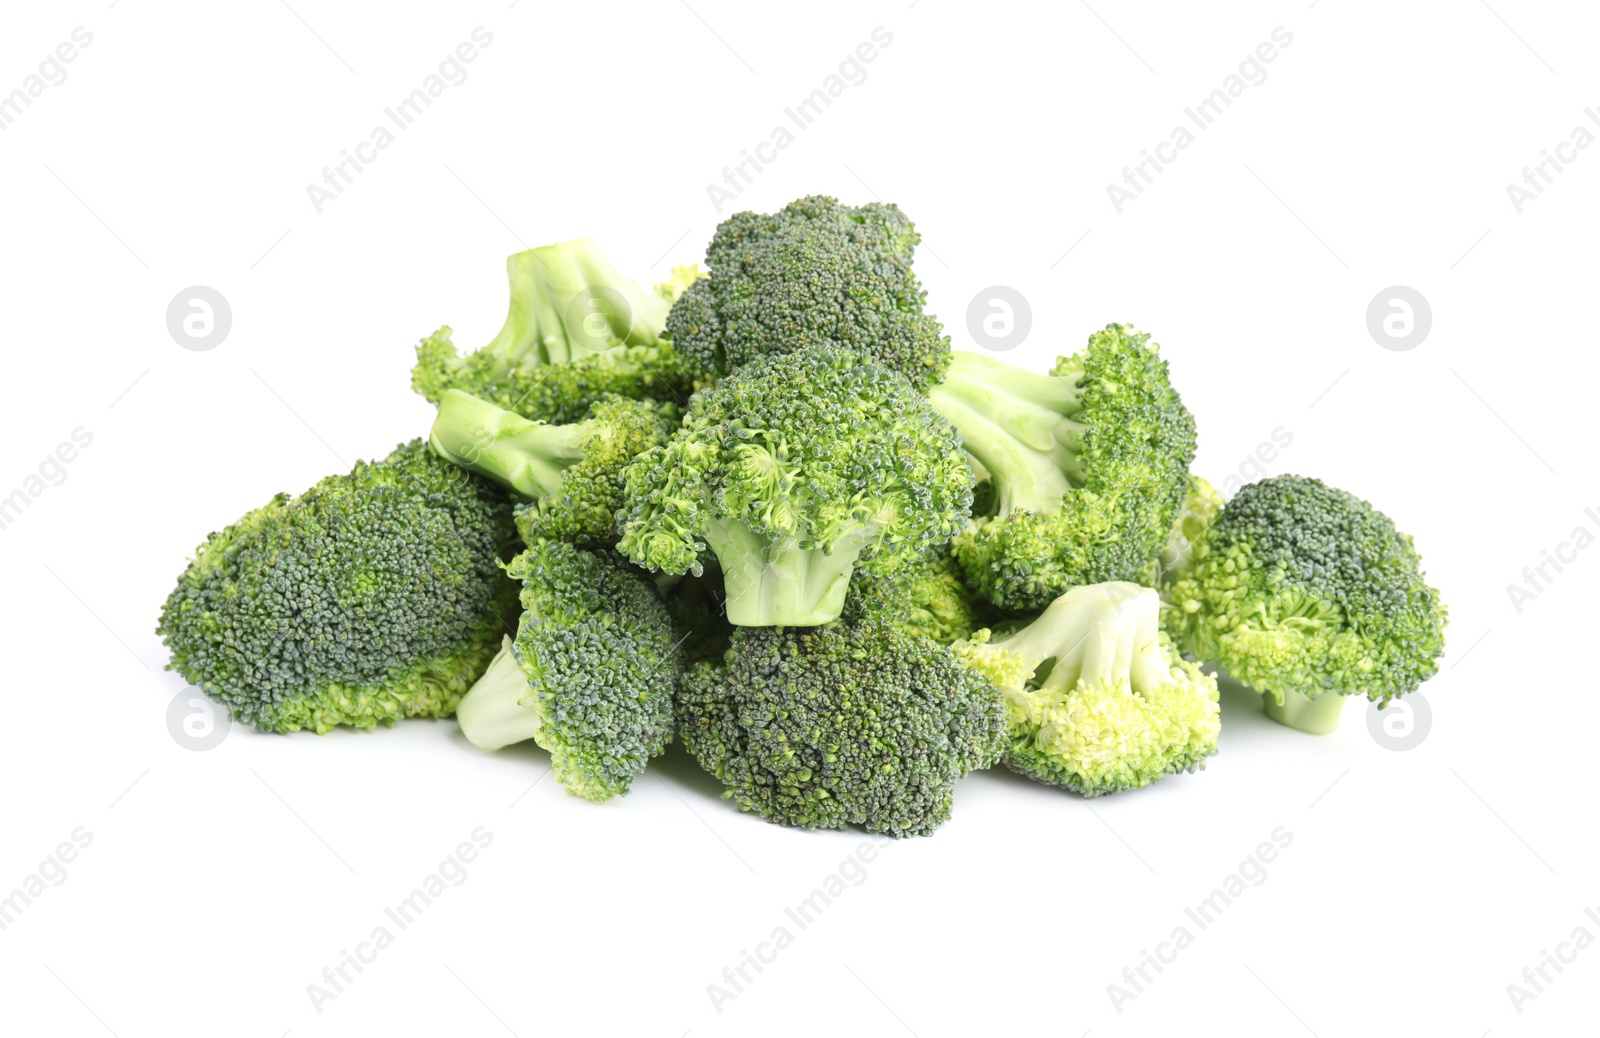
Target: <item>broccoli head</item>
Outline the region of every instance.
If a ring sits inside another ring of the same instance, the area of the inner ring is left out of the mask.
[[[419,343],[412,381],[414,391],[436,404],[450,388],[465,391],[529,418],[560,423],[574,422],[595,402],[608,393],[635,399],[683,400],[692,389],[689,376],[671,345],[662,338],[667,312],[684,289],[699,276],[695,268],[674,268],[671,280],[648,291],[621,274],[588,238],[541,247],[512,255],[506,262],[511,286],[509,312],[501,330],[488,345],[463,357],[453,342],[448,325]]]
[[[206,540],[163,607],[158,630],[173,654],[169,667],[227,707],[234,718],[264,730],[326,732],[341,724],[365,729],[411,716],[445,717],[486,667],[503,635],[512,587],[495,565],[496,555],[514,541],[510,504],[500,489],[439,459],[418,439],[376,463],[359,462],[350,474],[328,477],[295,499],[283,494]]]
[[[1034,374],[981,354],[956,351],[947,380],[928,391],[931,404],[958,428],[966,448],[989,474],[994,514],[975,520],[956,541],[956,554],[971,584],[992,603],[1008,611],[1038,610],[1073,585],[1135,579],[1161,553],[1183,497],[1196,442],[1194,421],[1168,380],[1167,366],[1147,337],[1128,326],[1111,325],[1090,337],[1087,347],[1076,355],[1059,359],[1049,375]]]
[[[1243,487],[1210,524],[1182,575],[1169,592],[1171,603],[1184,614],[1180,641],[1184,649],[1266,695],[1268,715],[1291,727],[1316,734],[1336,728],[1345,696],[1363,696],[1381,704],[1412,691],[1435,673],[1444,642],[1446,610],[1437,591],[1426,582],[1413,541],[1366,501],[1314,479],[1286,474]]]
[[[619,515],[619,550],[641,566],[665,573],[702,572],[702,555],[709,547],[723,571],[729,621],[740,626],[819,625],[838,617],[856,560],[873,558],[883,574],[961,529],[968,515],[973,480],[955,432],[904,379],[850,349],[823,343],[803,352],[762,357],[693,397],[680,427],[666,444],[641,454],[624,470],[625,504]]]
[[[1145,786],[1171,773],[1198,770],[1216,749],[1220,722],[1217,680],[1181,658],[1160,632],[1157,592],[1130,583],[1114,582],[1075,587],[1055,600],[1041,615],[1021,628],[996,638],[988,629],[955,646],[955,653],[1001,688],[1007,712],[1008,744],[1002,761],[1013,770],[1041,782],[1064,787],[1089,797]]]
[[[492,750],[530,739],[550,752],[555,776],[569,792],[598,802],[625,793],[653,756],[660,753],[672,736],[672,694],[682,669],[682,658],[665,605],[647,579],[612,551],[590,552],[559,541],[539,541],[505,565],[508,576],[521,581],[522,615],[514,642],[508,637],[486,672],[461,701],[456,714],[464,734],[477,747]]]
[[[814,628],[738,628],[732,635],[732,646],[721,664],[702,662],[686,674],[677,702],[678,731],[688,751],[727,788],[725,796],[773,823],[815,829],[861,825],[869,831],[898,837],[929,834],[950,817],[954,783],[971,770],[994,766],[1004,739],[1004,712],[997,693],[984,677],[964,667],[948,648],[870,620],[857,625],[836,623]]]
[[[700,381],[713,382],[761,356],[802,350],[820,342],[835,342],[862,351],[924,389],[943,376],[951,350],[938,321],[924,310],[925,294],[911,267],[919,237],[912,222],[893,204],[872,203],[859,207],[846,206],[829,197],[809,195],[772,214],[738,212],[719,225],[707,250],[708,278],[693,282],[673,307],[665,326],[678,352]]]
[[[672,405],[607,396],[590,408],[584,421],[558,426],[529,420],[453,388],[443,395],[430,437],[431,447],[443,457],[467,469],[503,483],[530,500],[517,505],[515,522],[525,541],[552,537],[588,547],[608,546],[616,541],[616,512],[622,504],[621,470],[638,454],[667,440],[675,426],[676,409]]]

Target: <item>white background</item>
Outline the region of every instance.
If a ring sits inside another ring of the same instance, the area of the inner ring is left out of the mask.
[[[9,681],[0,744],[0,894],[21,882],[79,825],[93,841],[0,936],[0,1026],[9,1034],[90,1035],[909,1034],[1570,1035],[1594,1029],[1600,950],[1588,948],[1518,1014],[1506,988],[1600,907],[1593,800],[1595,551],[1583,552],[1518,612],[1506,589],[1600,510],[1592,456],[1594,241],[1600,149],[1586,151],[1519,215],[1505,191],[1600,105],[1593,12],[1576,3],[1253,2],[1224,5],[1084,3],[562,4],[161,3],[125,0],[13,8],[0,35],[0,94],[12,90],[79,25],[94,41],[0,136],[6,392],[0,495],[11,492],[79,425],[94,441],[0,536]],[[1316,739],[1269,724],[1248,699],[1226,697],[1221,752],[1204,772],[1094,803],[994,772],[961,783],[954,818],[935,837],[892,844],[802,933],[784,916],[862,845],[863,834],[791,832],[739,814],[677,749],[620,801],[598,807],[563,794],[536,748],[475,752],[448,721],[363,733],[271,737],[236,728],[216,750],[192,752],[168,734],[167,705],[182,688],[152,630],[159,606],[196,543],[244,511],[426,431],[430,409],[407,388],[414,341],[447,321],[467,348],[488,340],[505,314],[504,256],[523,247],[587,234],[643,282],[698,257],[719,216],[705,192],[880,25],[894,37],[854,84],[742,192],[737,207],[771,210],[807,192],[898,201],[925,234],[918,269],[957,346],[971,346],[966,307],[988,285],[1014,286],[1032,302],[1033,330],[1009,359],[1040,367],[1112,319],[1154,331],[1202,431],[1197,471],[1223,483],[1280,427],[1293,441],[1255,473],[1308,472],[1372,499],[1414,536],[1452,612],[1442,672],[1424,688],[1433,726],[1414,750],[1386,749],[1353,703],[1338,734]],[[305,191],[480,24],[493,45],[320,216]],[[494,836],[467,874],[318,1014],[306,991],[479,825]],[[1293,44],[1119,216],[1105,192],[1280,25]],[[1107,991],[1281,825],[1294,841],[1174,963],[1118,1012]],[[165,327],[168,301],[189,285],[213,286],[232,303],[232,333],[209,353],[180,349]],[[1407,353],[1381,349],[1366,329],[1367,304],[1389,285],[1413,286],[1432,303],[1432,333]],[[782,924],[795,939],[719,1013],[706,988]]]

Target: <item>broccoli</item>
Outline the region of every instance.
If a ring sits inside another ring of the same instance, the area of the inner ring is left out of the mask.
[[[1014,612],[1038,610],[1072,585],[1135,579],[1162,551],[1185,491],[1188,467],[1195,451],[1195,423],[1168,380],[1167,367],[1147,335],[1120,324],[1091,335],[1085,351],[1058,360],[1049,375],[1034,374],[981,354],[956,351],[947,380],[929,390],[929,401],[958,428],[966,448],[988,473],[996,503],[993,516],[976,519],[956,541],[956,554],[971,584],[997,607]]]
[[[499,334],[486,346],[465,356],[459,354],[448,325],[419,343],[412,388],[430,402],[439,403],[447,390],[460,389],[529,418],[559,423],[576,422],[588,407],[608,393],[636,399],[683,400],[692,389],[687,371],[670,344],[662,339],[666,316],[674,300],[700,275],[695,268],[676,267],[670,280],[648,292],[619,273],[589,239],[534,248],[507,259],[511,291],[509,313]]]
[[[553,537],[588,547],[608,546],[616,541],[615,514],[622,503],[621,469],[638,454],[667,440],[675,425],[676,409],[671,405],[607,396],[591,407],[584,421],[564,426],[534,422],[453,388],[443,395],[430,438],[431,446],[443,457],[474,472],[491,477],[531,500],[516,506],[516,523],[525,541]]]
[[[1412,538],[1397,531],[1392,521],[1363,500],[1311,478],[1285,474],[1244,486],[1210,525],[1168,596],[1183,616],[1181,647],[1201,660],[1226,668],[1230,675],[1267,696],[1267,714],[1284,725],[1318,735],[1336,729],[1345,696],[1363,695],[1382,705],[1413,690],[1434,674],[1443,649],[1446,609],[1437,591],[1426,582]]]
[[[899,837],[929,834],[950,816],[954,783],[969,771],[993,766],[1001,752],[1005,730],[1003,704],[987,679],[963,666],[948,648],[870,620],[854,625],[836,623],[814,628],[738,628],[723,663],[701,663],[686,673],[676,704],[678,731],[689,753],[727,788],[724,795],[770,822],[813,829],[859,824],[871,832]]]
[[[1011,769],[1043,783],[1064,787],[1089,797],[1145,786],[1171,773],[1198,770],[1215,750],[1220,727],[1218,683],[1197,664],[1184,661],[1159,631],[1157,592],[1122,581],[1075,587],[1056,599],[1042,614],[1022,628],[998,638],[985,629],[953,649],[969,666],[991,678],[1003,693],[1008,723],[1008,744],[1002,762]]]
[[[446,717],[491,660],[500,641],[513,587],[495,567],[496,555],[514,542],[510,504],[497,486],[440,460],[419,440],[401,446],[381,462],[359,462],[349,474],[328,477],[295,499],[284,493],[220,532],[209,535],[164,605],[157,630],[173,653],[170,668],[226,706],[234,718],[268,732],[327,731],[341,724],[365,729],[411,716]]]
[[[938,321],[924,310],[925,294],[911,267],[919,237],[912,223],[895,205],[878,203],[853,208],[826,196],[806,196],[772,215],[738,212],[718,226],[706,254],[710,277],[693,282],[672,308],[665,327],[679,354],[699,379],[711,383],[758,357],[801,350],[820,342],[836,342],[868,354],[923,389],[943,377],[951,349]]]
[[[876,558],[879,572],[888,573],[926,547],[948,539],[965,524],[970,503],[973,474],[964,461],[956,433],[905,380],[852,350],[832,344],[819,344],[802,352],[761,357],[692,399],[682,424],[669,442],[640,455],[624,470],[625,504],[619,515],[619,550],[641,566],[665,573],[702,572],[702,553],[709,547],[723,569],[728,619],[739,626],[813,626],[838,617],[855,561]]]
[[[948,544],[940,544],[888,575],[880,575],[872,565],[859,566],[852,577],[840,618],[849,624],[873,617],[906,633],[918,634],[947,645],[964,638],[979,625],[984,605],[966,585]]]
[[[666,608],[646,578],[611,551],[590,552],[559,541],[537,541],[506,565],[506,574],[522,582],[522,616],[514,642],[508,637],[487,671],[461,701],[456,714],[464,735],[477,747],[492,750],[530,739],[551,753],[553,774],[572,793],[598,802],[625,793],[651,757],[660,753],[672,736],[672,694],[684,664]]]

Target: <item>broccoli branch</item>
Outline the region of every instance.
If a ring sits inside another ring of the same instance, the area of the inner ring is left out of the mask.
[[[965,449],[989,472],[998,490],[1001,517],[1020,509],[1051,515],[1060,510],[1064,494],[1083,485],[1087,476],[1080,456],[1087,427],[1071,418],[1081,410],[1078,388],[1072,379],[1029,372],[974,352],[955,351],[947,380],[928,391],[929,402],[962,433]]]
[[[429,438],[433,449],[443,457],[471,471],[491,477],[526,496],[535,498],[552,495],[560,491],[565,471],[585,458],[584,444],[590,430],[586,424],[550,425],[531,421],[454,388],[444,394]]]

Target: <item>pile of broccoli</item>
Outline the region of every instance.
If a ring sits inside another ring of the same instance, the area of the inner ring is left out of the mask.
[[[159,627],[178,673],[226,706],[236,720],[270,732],[369,728],[408,717],[455,717],[468,743],[487,752],[528,740],[544,749],[563,788],[597,802],[622,795],[675,738],[740,808],[780,825],[925,836],[949,819],[959,779],[995,765],[1089,798],[1204,769],[1220,736],[1219,671],[1260,693],[1268,717],[1305,732],[1332,732],[1347,696],[1387,705],[1436,673],[1447,612],[1410,539],[1363,499],[1310,478],[1283,475],[1243,487],[1229,502],[1192,469],[1197,430],[1155,342],[1129,324],[1109,324],[1040,373],[951,346],[913,270],[918,231],[898,207],[807,196],[773,214],[737,213],[716,229],[703,261],[648,289],[628,279],[586,238],[512,255],[509,315],[491,343],[463,355],[444,326],[417,346],[411,384],[435,408],[430,434],[293,497],[282,494],[205,540],[163,607]]]

